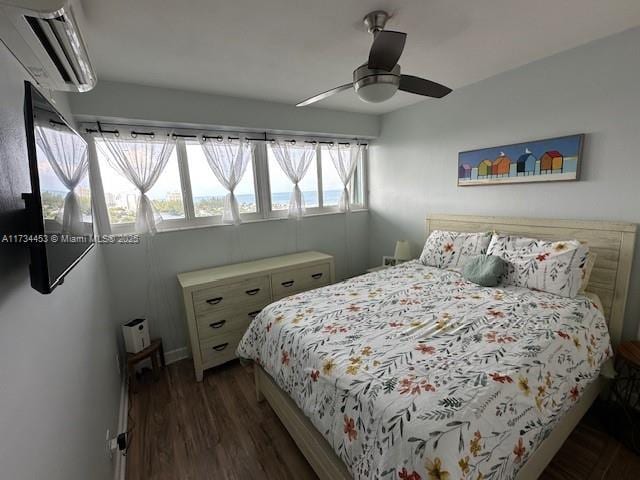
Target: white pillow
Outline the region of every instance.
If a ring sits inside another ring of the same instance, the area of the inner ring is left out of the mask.
[[[586,265],[588,254],[588,247],[575,240],[559,241],[553,242],[529,238],[501,235],[493,235],[487,254],[499,256],[508,262],[507,270],[503,280],[503,284],[509,284],[547,292],[566,297],[573,298],[577,295],[583,282],[583,270]]]
[[[462,267],[468,258],[473,256],[486,254],[491,238],[491,234],[487,232],[473,233],[468,233],[434,230],[427,239],[420,258],[422,264],[439,268],[449,268]]]

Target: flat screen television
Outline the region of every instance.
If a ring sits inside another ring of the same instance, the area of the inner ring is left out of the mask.
[[[68,123],[50,102],[30,82],[25,82],[25,97],[24,108],[31,192],[22,194],[26,207],[28,230],[24,236],[30,248],[30,274],[32,287],[44,294],[51,293],[54,288],[62,283],[65,277],[70,271],[94,245],[91,193],[88,176],[88,160],[87,143]]]

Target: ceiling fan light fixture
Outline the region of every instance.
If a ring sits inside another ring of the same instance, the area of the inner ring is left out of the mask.
[[[398,90],[400,83],[400,66],[396,65],[391,72],[387,72],[380,70],[369,69],[367,64],[363,64],[355,70],[353,74],[354,82],[354,89],[360,99],[368,103],[378,103],[383,102],[391,98]]]
[[[395,94],[398,89],[398,84],[390,83],[370,83],[360,86],[361,87],[356,86],[356,92],[360,99],[368,103],[378,103],[383,102],[391,98]]]
[[[385,11],[378,10],[368,14],[364,19],[364,23],[374,38],[367,62],[356,68],[353,73],[353,82],[331,89],[299,102],[296,106],[300,107],[315,103],[345,90],[353,88],[361,100],[370,103],[381,103],[391,98],[398,90],[427,97],[442,98],[451,92],[450,88],[432,81],[411,75],[402,74],[398,62],[404,49],[407,33],[385,30],[385,26],[390,16]]]

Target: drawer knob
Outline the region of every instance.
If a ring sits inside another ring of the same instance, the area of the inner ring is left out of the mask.
[[[210,327],[215,329],[220,328],[226,323],[226,320],[222,320],[220,321],[219,321],[212,323],[209,324]]]
[[[245,293],[249,295],[256,295],[260,290],[260,288],[254,288],[256,289],[247,290]]]
[[[262,310],[258,310],[248,313],[248,317],[249,315],[251,318],[255,318],[260,312]]]
[[[323,275],[323,274],[321,271],[320,273],[316,273],[311,275],[312,278],[314,279],[318,279],[322,277]]]
[[[217,297],[215,298],[207,299],[206,302],[207,303],[210,305],[215,305],[220,303],[223,299],[223,297]]]
[[[290,280],[281,283],[282,286],[287,288],[292,286],[294,284],[294,280]]]
[[[224,350],[228,345],[228,342],[218,345],[211,347],[214,349],[212,350],[220,351]]]

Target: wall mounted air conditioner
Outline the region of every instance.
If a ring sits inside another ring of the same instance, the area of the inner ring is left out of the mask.
[[[91,64],[69,0],[0,0],[0,39],[24,67],[28,70],[39,85],[52,90],[77,91],[84,92],[92,89],[96,83],[96,74]]]

